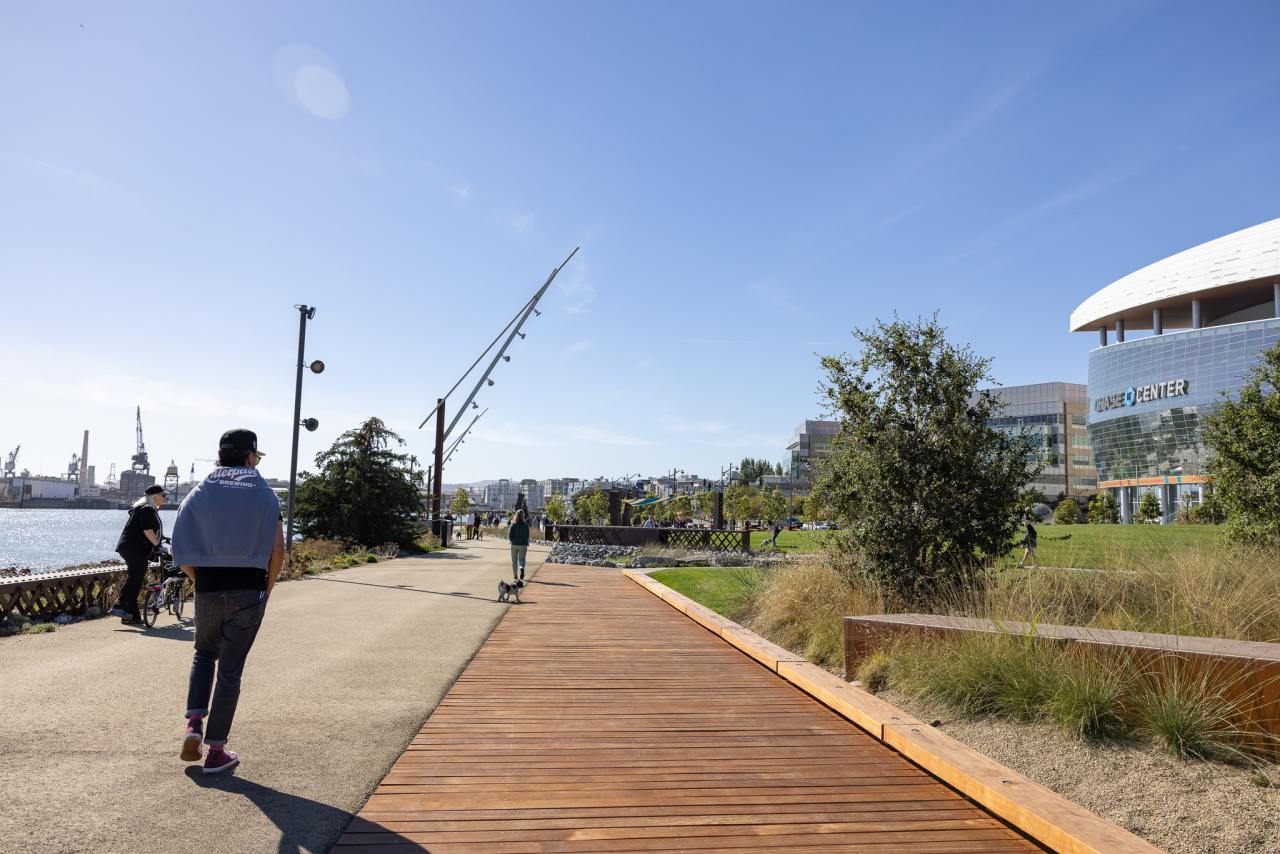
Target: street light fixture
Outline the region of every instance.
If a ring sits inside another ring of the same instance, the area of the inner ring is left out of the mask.
[[[291,553],[293,544],[294,522],[294,509],[296,488],[299,435],[299,427],[303,426],[310,432],[314,432],[319,426],[318,420],[314,418],[301,419],[300,415],[303,372],[304,367],[308,367],[314,374],[321,374],[325,368],[323,361],[315,360],[308,366],[304,360],[306,324],[315,317],[316,307],[301,304],[293,306],[300,312],[299,323],[298,354],[292,434],[292,445],[287,512],[288,516],[286,539],[285,543],[286,551]]]

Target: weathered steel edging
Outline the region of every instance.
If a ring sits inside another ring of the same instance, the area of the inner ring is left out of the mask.
[[[1064,854],[1160,854],[1163,850],[970,748],[806,660],[774,644],[642,573],[634,570],[622,570],[628,578],[859,727],[895,751],[995,815],[1045,845]]]

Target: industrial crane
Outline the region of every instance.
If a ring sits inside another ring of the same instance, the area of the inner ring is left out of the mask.
[[[139,474],[148,475],[150,469],[148,457],[143,439],[143,435],[140,412],[140,406],[138,406],[136,416],[136,444],[137,448],[136,452],[132,457],[132,471]]]
[[[19,445],[9,454],[4,466],[4,472],[6,477],[13,477],[16,472],[16,461],[21,445]]]

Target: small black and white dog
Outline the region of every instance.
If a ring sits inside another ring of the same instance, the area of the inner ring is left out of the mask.
[[[501,579],[498,583],[498,602],[509,602],[513,596],[515,601],[520,604],[520,591],[526,583],[522,580],[517,580],[510,582]]]

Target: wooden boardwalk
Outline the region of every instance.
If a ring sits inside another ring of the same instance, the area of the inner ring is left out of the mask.
[[[520,604],[511,609],[333,849],[334,854],[590,852],[857,852],[1014,852],[1044,850],[613,570],[546,564]]]

